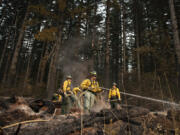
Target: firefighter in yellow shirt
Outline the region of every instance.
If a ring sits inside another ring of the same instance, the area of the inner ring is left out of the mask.
[[[101,92],[101,89],[99,88],[99,84],[96,79],[97,73],[96,75],[96,71],[92,71],[90,74],[90,78],[88,79],[84,79],[86,80],[82,81],[81,85],[80,85],[82,90],[84,91],[84,96],[83,101],[84,109],[85,113],[89,113],[91,108],[94,104],[95,102],[96,94],[99,92]]]
[[[109,95],[108,99],[111,105],[111,107],[112,109],[117,108],[118,101],[121,101],[121,98],[119,90],[117,87],[117,84],[114,82],[112,87],[109,91]]]
[[[63,84],[63,90],[62,88],[63,93],[62,104],[61,110],[62,114],[66,114],[70,112],[70,110],[75,102],[77,104],[80,109],[81,107],[80,103],[76,95],[74,94],[76,94],[75,91],[77,92],[77,88],[78,89],[76,86],[73,90],[72,85],[72,78],[69,74],[66,78],[66,79]]]

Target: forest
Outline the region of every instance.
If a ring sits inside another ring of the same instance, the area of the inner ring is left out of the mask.
[[[79,86],[82,80],[86,78],[89,72],[93,70],[97,71],[97,77],[101,86],[109,88],[113,81],[117,83],[121,91],[133,93],[139,95],[146,96],[171,101],[179,102],[180,98],[180,42],[179,38],[180,24],[180,1],[176,0],[83,0],[0,0],[0,96],[10,96],[15,95],[27,97],[38,97],[50,99],[55,91],[61,87],[66,75],[71,74],[73,78],[73,84]],[[142,103],[137,101],[137,105]]]
[[[176,135],[180,135],[180,24],[180,0],[0,0],[0,135],[56,135],[60,134],[65,135]],[[59,102],[53,102],[52,97],[57,93]],[[79,88],[80,93],[74,93],[73,88]],[[67,109],[70,104],[74,96],[71,108]],[[112,102],[117,103],[117,106],[113,107]],[[92,104],[87,99],[94,99]],[[84,84],[90,82],[86,88]],[[61,89],[62,95],[58,95]],[[116,97],[116,102],[112,97]],[[68,96],[68,89],[70,93]]]

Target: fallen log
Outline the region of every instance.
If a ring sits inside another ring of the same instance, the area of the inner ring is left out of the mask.
[[[174,110],[172,109],[167,112],[167,117],[172,120],[173,119],[180,122],[180,110]]]
[[[38,111],[39,113],[39,111],[42,107],[46,107],[47,108],[46,111],[48,113],[53,114],[55,110],[55,104],[51,101],[39,99],[37,100],[35,100],[31,102],[29,106],[30,106],[33,111],[37,113]]]
[[[27,120],[37,119],[39,116],[33,115],[27,115],[24,111],[20,110],[13,110],[15,111],[7,112],[6,112],[2,114],[0,114],[0,126],[4,126],[9,124],[22,121]]]
[[[44,124],[42,123],[36,123],[33,127],[33,124],[30,126],[21,127],[21,132],[20,130],[19,135],[25,134],[28,135],[36,134],[41,135],[57,134],[66,135],[73,133],[77,131],[80,131],[83,125],[83,128],[92,127],[94,127],[94,125],[100,125],[109,124],[111,120],[113,122],[121,120],[128,122],[131,122],[131,119],[135,117],[139,117],[143,115],[145,115],[149,113],[149,110],[144,108],[136,107],[127,107],[120,110],[103,110],[97,113],[92,113],[89,115],[84,115],[80,118],[70,117],[66,117],[63,121],[55,119]],[[12,129],[13,128],[9,129],[7,129],[5,130],[10,132]],[[80,120],[84,119],[83,120],[83,121]]]
[[[83,116],[83,127],[91,127],[95,124],[99,125],[108,124],[110,123],[110,121],[114,122],[120,120],[126,121],[127,122],[131,122],[131,118],[138,117],[145,115],[149,113],[149,110],[144,108],[136,107],[133,107],[129,108],[125,108],[121,110],[103,110],[100,112],[96,113],[92,113],[92,114],[88,116],[88,115]],[[73,122],[68,124],[67,123],[62,125],[61,124],[60,132],[64,134],[65,135],[81,129],[81,123],[80,119],[78,119]]]

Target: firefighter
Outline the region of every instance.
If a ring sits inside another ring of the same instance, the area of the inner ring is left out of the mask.
[[[56,103],[57,102],[62,102],[62,95],[58,93],[54,93],[52,98],[52,102]]]
[[[99,83],[97,82],[96,77],[97,76],[96,71],[92,71],[91,73],[90,71],[90,78],[88,79],[84,79],[86,80],[82,81],[81,85],[81,89],[84,91],[84,95],[83,99],[84,105],[83,103],[84,107],[84,112],[88,114],[89,113],[92,106],[94,105],[96,96],[97,94],[98,93],[102,91],[99,87]]]
[[[70,95],[73,93],[71,91],[72,87],[72,83],[71,85],[72,80],[72,76],[70,75],[69,74],[66,78],[66,79],[63,84],[62,91],[62,95],[63,97],[61,110],[62,114],[66,114],[69,113],[69,112],[71,108],[72,103],[71,102]]]
[[[117,108],[117,105],[120,100],[121,102],[121,98],[119,90],[117,87],[117,84],[114,82],[112,87],[109,91],[109,95],[108,100],[110,103],[112,109]]]
[[[72,76],[68,75],[66,78],[66,79],[63,84],[63,88],[62,91],[63,95],[62,102],[62,109],[61,107],[62,111],[61,110],[62,114],[68,114],[74,103],[78,103],[77,104],[80,109],[80,103],[76,95],[74,94],[72,86]]]

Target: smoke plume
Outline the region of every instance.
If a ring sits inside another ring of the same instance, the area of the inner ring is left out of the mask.
[[[89,71],[90,70],[92,69],[91,59],[84,54],[87,52],[90,47],[90,43],[89,41],[76,38],[72,38],[74,39],[69,40],[66,42],[61,50],[63,50],[60,52],[58,68],[63,72],[63,80],[65,80],[65,78],[67,75],[71,75],[73,78],[73,80],[72,81],[74,86],[78,86],[81,82],[83,80],[86,78]]]

